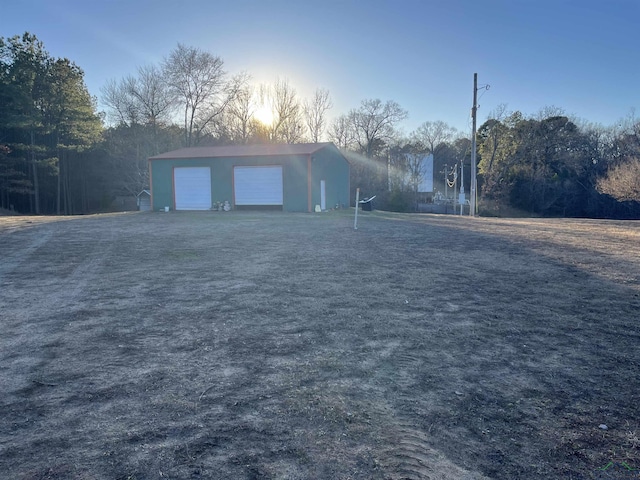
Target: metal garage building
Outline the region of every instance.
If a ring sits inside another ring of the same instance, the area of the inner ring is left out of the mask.
[[[169,152],[149,158],[152,210],[162,210],[168,207],[172,210],[209,210],[218,202],[228,201],[233,208],[261,208],[297,212],[312,212],[318,207],[323,210],[349,205],[349,163],[333,143],[306,144],[244,145],[207,147],[192,147]]]

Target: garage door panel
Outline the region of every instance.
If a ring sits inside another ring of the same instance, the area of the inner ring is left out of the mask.
[[[283,177],[282,166],[262,166],[258,167],[234,167],[234,181],[235,205],[283,205]]]
[[[175,205],[176,210],[207,210],[211,209],[211,173],[209,167],[176,167],[174,171]]]

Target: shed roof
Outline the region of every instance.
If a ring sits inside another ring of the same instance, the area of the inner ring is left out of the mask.
[[[337,149],[333,143],[329,142],[322,143],[286,144],[264,144],[242,145],[216,146],[192,147],[184,148],[157,155],[149,158],[149,160],[170,159],[203,158],[237,157],[250,156],[271,156],[294,155],[309,155],[317,151],[330,146]]]

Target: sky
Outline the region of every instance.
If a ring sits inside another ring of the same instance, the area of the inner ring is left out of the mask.
[[[329,90],[334,105],[329,114],[331,119],[359,106],[364,99],[392,100],[408,111],[408,118],[399,126],[407,136],[425,121],[443,121],[470,136],[474,73],[478,74],[478,126],[500,107],[534,116],[546,107],[557,107],[572,118],[611,127],[630,117],[640,105],[640,37],[636,31],[640,13],[640,0],[297,0],[192,0],[188,3],[174,0],[20,0],[4,4],[0,12],[0,38],[29,32],[39,37],[52,57],[66,57],[84,70],[88,91],[100,101],[101,90],[108,80],[134,75],[141,65],[160,64],[179,43],[204,50],[222,58],[229,74],[248,72],[256,84],[270,84],[279,78],[288,80],[301,98],[310,98],[318,87]]]

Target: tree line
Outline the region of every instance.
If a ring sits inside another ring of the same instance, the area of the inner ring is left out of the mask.
[[[632,115],[613,128],[571,120],[558,109],[545,109],[536,117],[527,118],[520,111],[508,112],[505,106],[501,106],[478,130],[479,177],[482,203],[486,211],[499,214],[507,208],[515,208],[526,214],[547,216],[639,218],[640,208],[640,122]]]
[[[182,146],[333,141],[351,162],[351,188],[360,187],[365,195],[378,195],[378,208],[413,212],[421,202],[433,201],[433,193],[419,192],[429,154],[433,162],[434,188],[439,196],[454,197],[447,187],[457,182],[461,165],[469,171],[471,156],[471,139],[442,121],[426,121],[407,135],[399,129],[409,113],[393,100],[365,99],[356,107],[329,120],[332,103],[329,91],[318,87],[311,98],[302,98],[286,78],[269,85],[254,85],[248,73],[228,74],[221,58],[200,49],[179,44],[159,64],[140,66],[134,75],[108,81],[99,93],[107,112],[98,112],[97,99],[88,93],[82,69],[66,58],[52,58],[34,34],[0,38],[0,208],[24,213],[73,214],[112,210],[116,199],[130,199],[149,186],[147,158]],[[477,131],[477,150],[480,214],[509,214],[516,210],[529,215],[631,217],[640,214],[640,122],[631,117],[618,127],[605,127],[572,120],[557,109],[546,109],[535,117],[525,117],[521,112],[509,112],[503,105]],[[463,188],[469,193],[469,175],[465,175]]]
[[[26,33],[6,40],[0,37],[0,205],[4,208],[14,208],[20,211],[36,213],[68,213],[75,208],[74,202],[85,203],[76,207],[85,210],[88,206],[86,193],[89,175],[87,164],[91,150],[99,140],[103,124],[96,112],[95,103],[85,86],[82,70],[67,59],[54,59],[47,54],[42,43],[33,35]],[[73,195],[75,191],[82,192],[77,198]]]

